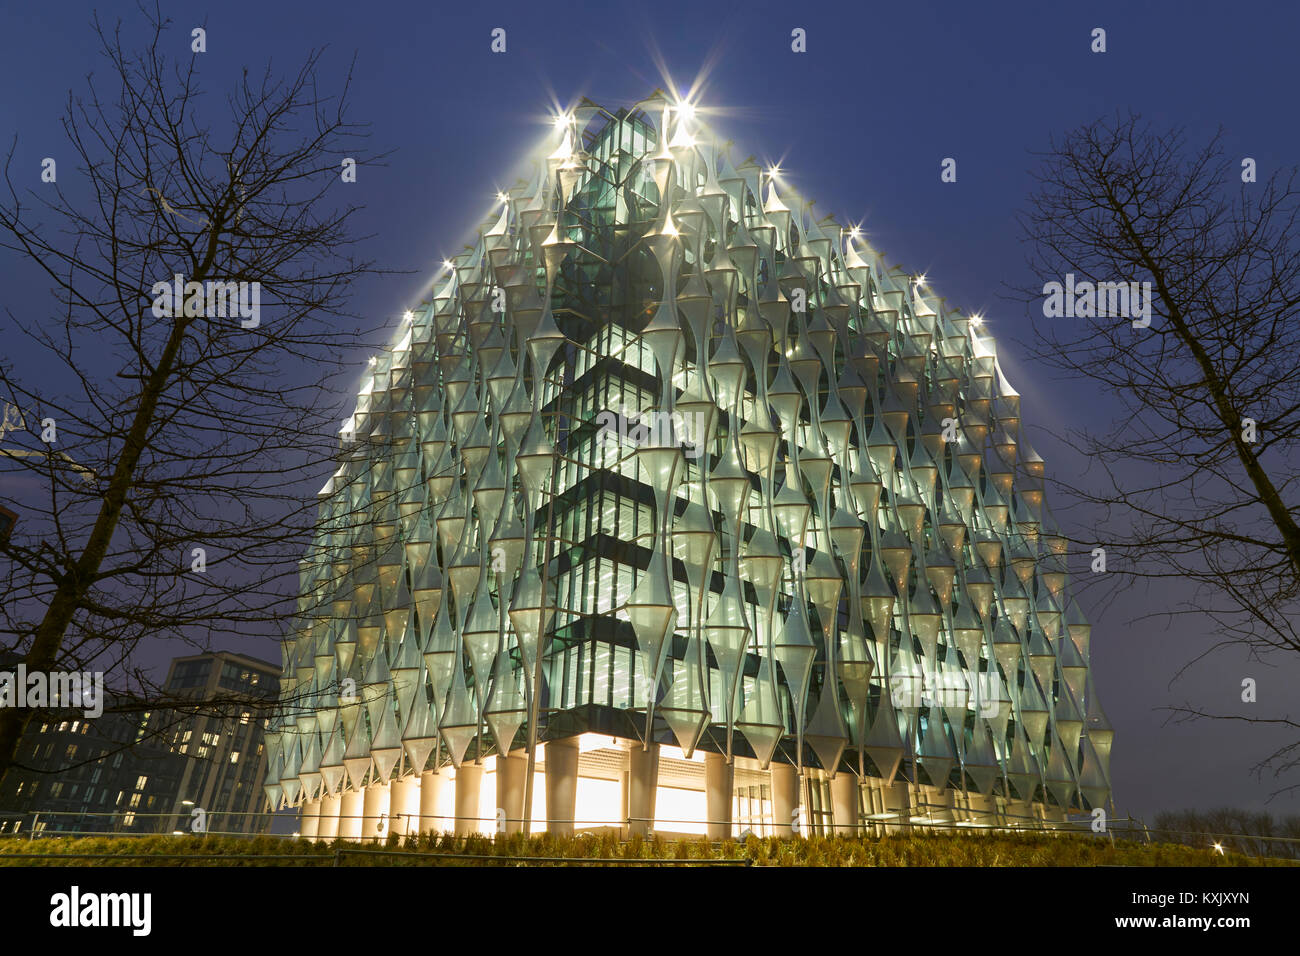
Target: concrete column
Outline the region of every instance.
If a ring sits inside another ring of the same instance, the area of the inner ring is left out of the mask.
[[[388,816],[390,805],[390,792],[389,783],[373,783],[364,790],[363,809],[364,819],[361,832],[363,842],[382,842],[388,835]]]
[[[646,835],[654,826],[659,756],[659,744],[653,742],[647,751],[634,742],[629,752],[629,769],[626,788],[628,828],[629,836]]]
[[[300,821],[299,834],[302,839],[311,840],[317,836],[320,819],[321,801],[317,800],[303,804],[300,814]]]
[[[528,760],[521,752],[506,756],[498,756],[496,770],[497,808],[504,809],[506,817],[505,834],[512,834],[522,832],[525,786]]]
[[[389,831],[401,837],[418,832],[420,799],[420,778],[416,776],[406,776],[393,781],[391,785],[391,792],[389,816]]]
[[[705,758],[707,822],[707,835],[710,840],[722,840],[730,837],[732,829],[732,819],[734,800],[734,764],[728,763],[723,755],[706,751]]]
[[[934,822],[947,824],[959,822],[963,819],[962,812],[961,792],[949,789],[941,790],[936,789],[931,792],[928,799],[931,804],[931,815]]]
[[[458,836],[477,832],[485,828],[486,821],[478,821],[480,790],[483,768],[481,764],[465,762],[456,770],[455,783],[455,832]]]
[[[968,819],[970,803],[967,794],[962,791],[953,789],[946,789],[942,792],[941,801],[945,807],[941,812],[946,822],[959,823]]]
[[[850,772],[840,771],[830,782],[834,825],[833,834],[837,836],[854,836],[858,831],[858,799],[859,793],[858,778]]]
[[[921,818],[925,823],[918,822],[914,826],[923,827],[935,819],[935,803],[933,790],[924,784],[916,783],[911,788],[910,805],[912,809],[911,816]]]
[[[878,826],[873,816],[883,811],[883,797],[876,784],[869,778],[860,778],[859,785],[862,789],[863,803],[867,817],[859,819],[859,833],[875,836],[879,836]]]
[[[574,831],[574,819],[576,808],[576,790],[579,752],[577,738],[562,739],[545,743],[547,827],[548,832],[560,835],[571,835]]]
[[[327,794],[322,797],[316,839],[321,842],[333,841],[338,836],[340,805],[340,796],[333,794]]]
[[[420,778],[419,823],[419,833],[424,834],[436,833],[438,829],[438,798],[443,780],[443,776],[432,771],[425,771]]]
[[[986,822],[1000,826],[1005,826],[1007,822],[1007,799],[995,794],[991,796],[991,816]]]
[[[342,794],[338,830],[338,838],[342,840],[356,841],[361,838],[365,794],[361,791],[349,789]]]
[[[793,836],[793,813],[799,805],[799,781],[797,772],[794,766],[773,761],[770,766],[770,775],[773,800],[774,826],[775,835],[787,838]]]
[[[975,814],[973,801],[969,792],[953,791],[954,798],[953,802],[954,808],[954,822],[966,822],[974,819]]]
[[[910,786],[906,780],[900,778],[889,788],[885,789],[883,794],[885,805],[884,810],[893,814],[889,819],[889,823],[886,827],[886,833],[906,833],[912,830],[909,822],[913,807],[913,801]]]

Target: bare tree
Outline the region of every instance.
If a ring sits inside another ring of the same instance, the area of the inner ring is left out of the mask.
[[[1022,217],[1033,272],[1045,285],[1028,293],[1047,317],[1035,320],[1037,358],[1055,368],[1102,386],[1123,404],[1123,413],[1107,429],[1073,436],[1072,443],[1092,462],[1085,480],[1068,483],[1066,490],[1101,519],[1095,543],[1106,550],[1108,577],[1123,582],[1167,578],[1188,582],[1189,599],[1167,611],[1171,620],[1210,620],[1219,634],[1213,649],[1244,645],[1252,655],[1300,653],[1296,614],[1300,587],[1300,531],[1295,450],[1300,434],[1300,240],[1295,171],[1279,172],[1256,183],[1253,162],[1224,156],[1220,133],[1201,148],[1192,148],[1181,130],[1157,131],[1134,114],[1088,124],[1054,143],[1043,159],[1029,209]],[[1282,774],[1300,762],[1300,742],[1275,752],[1258,765]],[[1062,289],[1066,315],[1058,316],[1049,298]],[[1185,717],[1211,716],[1189,706],[1175,709]],[[1300,728],[1300,723],[1285,717],[1261,722]]]
[[[1202,847],[1215,845],[1248,855],[1286,859],[1300,859],[1300,815],[1275,819],[1271,814],[1221,807],[1206,811],[1162,811],[1156,817],[1150,836],[1157,840]]]
[[[362,161],[366,131],[345,116],[351,71],[332,94],[318,88],[322,53],[313,51],[290,76],[244,74],[227,95],[205,99],[200,78],[201,55],[158,14],[146,14],[149,36],[140,53],[128,52],[122,28],[94,24],[108,70],[88,79],[85,95],[70,95],[63,127],[78,169],[61,166],[55,185],[6,165],[7,196],[0,206],[0,248],[35,265],[50,283],[54,309],[31,320],[9,315],[26,354],[23,363],[0,368],[0,392],[9,425],[0,441],[0,503],[19,516],[9,538],[0,542],[0,650],[35,671],[129,668],[141,639],[182,641],[201,648],[236,637],[280,637],[291,623],[298,566],[314,519],[313,487],[337,454],[338,400],[331,378],[352,366],[365,331],[346,309],[353,280],[379,270],[353,256],[355,204],[344,201],[347,168]],[[31,708],[0,708],[0,778],[11,763]]]

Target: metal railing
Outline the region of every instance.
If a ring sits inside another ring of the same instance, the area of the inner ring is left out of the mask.
[[[700,829],[727,828],[730,839],[782,837],[872,837],[928,833],[1045,834],[1078,835],[1115,842],[1169,843],[1275,860],[1300,860],[1300,838],[1239,833],[1221,833],[1150,827],[1132,817],[1112,818],[1096,830],[1091,817],[1060,821],[1002,813],[991,822],[942,819],[963,811],[944,804],[918,804],[908,808],[865,815],[855,824],[838,824],[812,813],[801,821],[798,832],[769,820],[714,821],[655,818],[626,818],[622,820],[534,820],[532,826],[579,836],[597,831],[616,831],[624,842],[635,831],[648,840],[658,834],[669,839],[706,839]],[[448,816],[422,817],[418,814],[335,814],[318,818],[315,832],[302,833],[303,816],[288,811],[210,813],[206,829],[192,830],[184,813],[130,813],[131,825],[123,826],[129,812],[36,811],[18,814],[0,812],[0,843],[7,839],[35,840],[54,837],[204,835],[250,839],[258,837],[378,844],[395,837],[448,834],[495,836],[520,832],[524,821],[518,818],[490,817],[455,818]],[[334,821],[324,833],[319,830],[320,820]],[[370,849],[373,853],[425,852]],[[363,852],[344,847],[342,853]],[[445,854],[450,857],[465,858],[463,854]]]
[[[215,865],[241,866],[271,862],[298,865],[340,867],[348,857],[366,857],[407,859],[420,864],[438,865],[459,862],[471,862],[477,865],[548,866],[625,866],[746,867],[754,865],[749,858],[598,857],[594,856],[578,857],[537,855],[479,854],[432,851],[364,848],[335,845],[325,847],[322,853],[278,854],[258,854],[247,857],[207,853],[170,854],[103,852],[4,853],[0,841],[0,860],[138,860],[143,862],[178,861],[196,865]]]

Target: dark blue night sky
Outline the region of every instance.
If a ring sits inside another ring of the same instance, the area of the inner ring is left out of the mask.
[[[986,314],[1008,376],[1023,397],[1024,418],[1051,474],[1078,475],[1084,466],[1060,438],[1065,428],[1105,424],[1113,405],[1089,383],[1063,383],[1027,360],[1025,306],[1010,299],[1010,288],[1028,281],[1015,215],[1026,204],[1034,156],[1055,134],[1118,109],[1138,111],[1161,127],[1183,125],[1196,145],[1223,126],[1226,155],[1256,158],[1262,180],[1275,168],[1300,163],[1300,134],[1295,105],[1300,6],[1282,3],[857,3],[849,5],[750,3],[426,4],[323,0],[298,4],[224,0],[220,3],[165,2],[179,53],[187,53],[191,27],[206,26],[209,44],[201,68],[215,97],[241,68],[293,70],[311,47],[328,46],[323,78],[338,79],[356,53],[353,118],[370,124],[374,150],[396,149],[385,168],[361,167],[354,199],[365,205],[366,257],[411,274],[365,285],[357,309],[393,321],[419,299],[437,263],[460,246],[516,172],[519,158],[547,136],[548,112],[586,96],[611,109],[633,104],[659,85],[685,94],[698,84],[702,119],[734,141],[733,159],[780,160],[791,185],[843,222],[858,222],[889,261],[926,274],[950,305]],[[1208,644],[1211,635],[1130,622],[1177,599],[1175,592],[1152,588],[1091,609],[1096,685],[1117,732],[1112,769],[1117,806],[1149,821],[1159,809],[1221,805],[1261,808],[1280,782],[1248,772],[1284,738],[1238,724],[1167,725],[1161,706],[1188,701],[1217,711],[1237,711],[1241,677],[1258,679],[1261,714],[1298,716],[1300,660],[1283,667],[1247,662],[1240,650],[1218,654],[1171,685],[1175,672]],[[70,89],[84,90],[84,75],[98,65],[90,2],[9,5],[0,12],[0,139],[16,143],[10,176],[37,184],[41,157],[70,155],[58,124]],[[0,257],[0,305],[30,317],[48,308],[45,286],[26,264]],[[101,18],[125,17],[128,33],[144,22],[131,4],[100,4]],[[1087,515],[1057,512],[1068,530],[1085,536]],[[1277,814],[1300,811],[1300,795],[1266,804]],[[1107,30],[1107,53],[1090,53],[1090,31]],[[507,30],[507,53],[490,53],[491,30]],[[940,182],[943,158],[957,159],[957,183]],[[790,52],[795,27],[807,30],[807,54]],[[339,418],[352,407],[341,394]]]

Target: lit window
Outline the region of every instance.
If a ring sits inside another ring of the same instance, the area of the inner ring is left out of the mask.
[[[137,778],[135,789],[138,790],[144,790],[147,784],[148,779],[146,775],[142,775]]]
[[[232,751],[230,755],[230,763],[234,764],[238,762],[240,755],[240,751]]]

